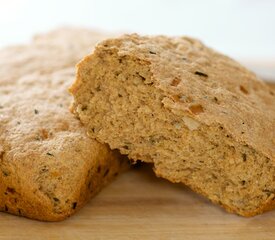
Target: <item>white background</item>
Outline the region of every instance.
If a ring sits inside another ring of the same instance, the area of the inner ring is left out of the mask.
[[[0,0],[0,47],[12,44],[25,42],[29,40],[33,34],[50,30],[59,26],[70,25],[91,27],[102,30],[109,31],[134,32],[150,34],[188,35],[199,38],[208,45],[228,55],[245,63],[264,67],[269,71],[275,71],[275,1],[271,0],[160,0],[79,0],[75,1],[63,0],[46,0],[42,1],[36,0]]]

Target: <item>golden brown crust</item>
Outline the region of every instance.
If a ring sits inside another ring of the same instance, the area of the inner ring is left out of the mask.
[[[108,147],[86,137],[85,131],[79,122],[68,110],[71,99],[67,93],[67,88],[74,77],[74,66],[84,53],[89,52],[97,41],[103,39],[105,35],[82,29],[61,29],[45,35],[36,37],[30,45],[11,47],[1,50],[0,55],[0,151],[0,210],[13,214],[46,221],[59,221],[69,216],[82,207],[87,201],[120,172],[127,168],[127,164],[119,153],[110,151]]]

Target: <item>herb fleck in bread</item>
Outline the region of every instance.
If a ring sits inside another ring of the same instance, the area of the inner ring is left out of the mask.
[[[275,165],[274,161],[275,141],[275,102],[274,91],[249,71],[233,60],[207,47],[198,40],[186,37],[172,38],[163,36],[143,37],[136,35],[126,35],[119,38],[107,40],[97,46],[95,52],[82,60],[78,66],[77,79],[70,89],[75,99],[72,109],[86,127],[89,135],[102,143],[108,143],[112,149],[118,149],[135,161],[139,159],[153,163],[156,174],[171,181],[184,183],[229,211],[245,216],[252,216],[273,208],[275,204]]]
[[[82,207],[85,203],[105,185],[113,179],[118,173],[127,168],[127,164],[117,151],[111,152],[108,147],[88,138],[82,125],[68,110],[71,99],[67,92],[67,88],[74,77],[74,66],[84,54],[89,52],[97,41],[103,39],[104,35],[81,29],[61,29],[36,38],[31,45],[12,47],[4,49],[0,51],[0,175],[0,210],[14,214],[46,221],[57,221],[66,218]]]

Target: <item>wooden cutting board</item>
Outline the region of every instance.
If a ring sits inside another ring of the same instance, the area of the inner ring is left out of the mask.
[[[71,239],[75,240],[94,239],[109,239],[113,240],[118,239],[156,239],[160,240],[165,239],[171,239],[197,240],[204,239],[219,240],[223,239],[254,240],[275,240],[275,211],[251,218],[246,218],[227,213],[221,208],[210,203],[205,199],[192,192],[186,187],[182,185],[169,183],[168,181],[155,177],[149,166],[132,170],[120,176],[110,185],[106,188],[95,198],[91,200],[89,204],[72,217],[62,222],[54,223],[47,223],[35,221],[9,215],[4,213],[0,213],[0,239],[54,239]]]

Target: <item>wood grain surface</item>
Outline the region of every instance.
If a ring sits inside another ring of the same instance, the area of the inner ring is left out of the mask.
[[[95,198],[90,201],[89,204],[72,217],[62,222],[54,223],[47,223],[29,220],[24,218],[17,217],[0,212],[0,239],[54,239],[70,239],[74,240],[95,239],[170,239],[199,240],[204,239],[219,240],[223,239],[254,240],[275,240],[275,211],[251,218],[247,218],[241,217],[227,213],[221,208],[210,203],[205,199],[192,192],[185,186],[178,184],[172,184],[165,180],[157,178],[152,171],[149,166],[143,167],[129,171],[120,176],[110,185],[106,188]]]

